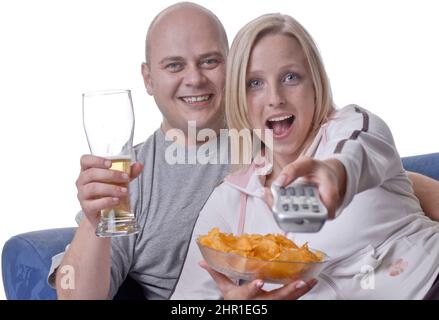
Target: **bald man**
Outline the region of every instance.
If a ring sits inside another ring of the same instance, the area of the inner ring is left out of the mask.
[[[59,299],[101,299],[112,298],[128,275],[140,284],[147,299],[167,299],[175,285],[185,257],[192,230],[198,214],[215,186],[222,180],[228,171],[228,164],[200,165],[187,151],[186,162],[195,164],[174,165],[168,164],[165,158],[166,150],[172,142],[166,140],[165,134],[170,129],[179,129],[187,135],[188,121],[196,121],[197,130],[208,128],[217,133],[225,126],[224,108],[222,103],[225,78],[225,64],[228,48],[228,40],[223,26],[215,15],[203,7],[190,3],[180,3],[165,9],[153,20],[147,33],[146,48],[146,62],[142,64],[142,73],[147,92],[153,96],[163,116],[161,127],[143,143],[135,147],[136,159],[140,162],[133,164],[131,177],[125,179],[121,173],[112,171],[102,158],[87,155],[81,156],[81,171],[77,181],[78,196],[82,209],[79,227],[67,251],[53,259],[53,270],[57,267],[56,286]],[[124,196],[126,191],[116,185],[129,180],[133,180],[130,184],[131,205],[141,229],[137,235],[124,237],[98,238],[95,234],[100,210],[113,206]],[[74,289],[62,285],[65,266],[74,271]],[[217,157],[219,153],[213,152],[208,157]],[[184,144],[178,147],[186,149]]]

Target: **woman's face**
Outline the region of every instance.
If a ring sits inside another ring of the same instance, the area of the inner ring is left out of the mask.
[[[252,51],[246,76],[247,94],[247,100],[249,111],[249,116],[253,129],[272,129],[274,149],[274,155],[294,161],[300,152],[299,149],[306,138],[311,125],[315,109],[313,84],[306,59],[297,40],[290,36],[279,34],[265,36],[258,41]]]

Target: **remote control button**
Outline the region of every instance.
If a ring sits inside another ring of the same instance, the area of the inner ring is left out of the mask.
[[[286,189],[282,187],[281,189],[280,187],[280,194],[283,196],[287,195],[286,194]]]
[[[288,211],[289,209],[289,205],[287,204],[283,204],[282,207],[284,211]]]
[[[316,205],[312,205],[312,210],[313,212],[318,213],[320,211],[318,206]]]
[[[296,192],[294,188],[292,187],[290,187],[286,190],[288,190],[289,195],[294,196],[296,195]]]
[[[299,209],[299,205],[297,204],[293,204],[293,209],[294,211],[298,211]]]
[[[309,196],[314,197],[315,196],[314,191],[314,189],[312,188],[308,188],[308,192]]]
[[[297,192],[299,196],[303,196],[305,195],[304,188],[302,186],[298,186],[297,188]]]
[[[309,205],[307,203],[303,203],[305,204],[302,204],[302,208],[305,210],[308,210],[309,209]]]

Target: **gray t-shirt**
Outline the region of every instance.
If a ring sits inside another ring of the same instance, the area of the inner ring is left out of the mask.
[[[199,213],[213,190],[223,179],[228,172],[229,168],[224,157],[224,153],[218,151],[228,144],[226,139],[218,139],[209,143],[210,147],[203,146],[203,158],[216,159],[216,163],[201,164],[196,161],[197,148],[180,145],[181,151],[185,152],[186,164],[168,164],[165,160],[166,149],[172,144],[174,149],[176,145],[171,141],[166,141],[163,133],[159,128],[147,141],[135,147],[136,159],[145,165],[142,174],[130,184],[131,207],[134,211],[141,230],[137,235],[124,237],[112,237],[112,250],[111,281],[109,296],[111,298],[116,294],[118,289],[128,275],[141,285],[146,299],[168,299],[175,285],[181,270],[188,248],[194,226]],[[52,273],[61,262],[61,255],[52,259]]]

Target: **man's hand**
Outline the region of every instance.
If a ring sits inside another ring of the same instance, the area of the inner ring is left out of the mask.
[[[128,186],[129,182],[139,176],[144,166],[140,163],[134,163],[131,167],[131,177],[123,172],[109,169],[111,166],[111,160],[91,155],[83,155],[80,161],[81,167],[81,171],[76,182],[77,190],[77,196],[84,214],[93,226],[96,227],[98,223],[100,210],[113,207],[119,203],[121,198],[128,196]]]
[[[201,267],[208,271],[216,283],[225,300],[296,300],[314,287],[317,282],[314,278],[308,282],[300,281],[295,281],[280,288],[270,291],[262,290],[263,281],[259,279],[240,286],[235,284],[226,276],[210,268],[205,261],[199,263]]]
[[[273,183],[282,186],[286,186],[296,179],[300,177],[305,181],[316,185],[323,203],[326,207],[328,211],[328,219],[334,219],[336,211],[343,201],[346,189],[346,172],[343,164],[338,160],[334,159],[330,159],[322,161],[307,157],[303,157],[285,166],[277,178]],[[271,191],[267,188],[264,189],[264,198],[271,209],[273,201]]]

